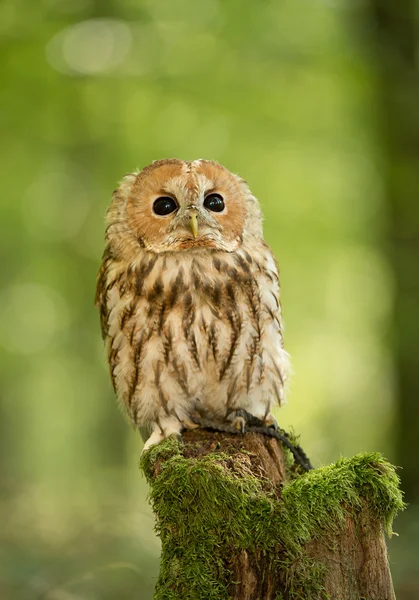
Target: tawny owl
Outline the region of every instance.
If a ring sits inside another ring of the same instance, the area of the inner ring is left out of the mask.
[[[194,425],[190,416],[195,413],[214,421],[235,420],[242,408],[267,423],[272,423],[271,406],[283,403],[288,361],[283,345],[278,270],[270,249],[263,239],[260,207],[245,181],[219,164],[206,160],[187,161],[168,159],[158,161],[138,172],[125,176],[115,193],[107,215],[106,248],[98,276],[96,301],[100,310],[102,331],[107,347],[112,382],[119,400],[133,424],[148,433],[145,448]]]

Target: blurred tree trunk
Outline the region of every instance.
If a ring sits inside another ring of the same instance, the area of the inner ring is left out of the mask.
[[[394,325],[395,337],[393,341],[398,392],[398,412],[396,460],[403,467],[402,482],[409,502],[419,501],[419,478],[417,469],[419,409],[419,181],[419,3],[415,0],[370,0],[371,14],[376,35],[375,50],[379,71],[382,114],[382,129],[387,162],[386,177],[386,188],[388,208],[388,249],[395,280]]]

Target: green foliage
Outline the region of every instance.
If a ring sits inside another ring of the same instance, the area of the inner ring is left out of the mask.
[[[290,575],[283,583],[291,599],[317,599],[325,597],[322,590],[323,566],[307,556],[304,549],[306,544],[320,536],[337,531],[343,527],[345,515],[361,508],[363,501],[367,503],[372,515],[381,521],[390,535],[394,516],[404,508],[398,477],[393,467],[378,453],[365,453],[310,472],[293,479],[284,485],[280,500],[244,467],[235,460],[233,469],[231,458],[222,453],[212,453],[202,458],[185,458],[181,447],[176,440],[168,440],[147,451],[142,458],[141,465],[151,486],[150,500],[158,519],[156,527],[162,541],[162,558],[160,575],[154,600],[196,600],[202,597],[202,589],[209,600],[227,599],[229,577],[228,558],[244,549],[251,555],[258,549],[272,557],[272,569],[281,568]]]

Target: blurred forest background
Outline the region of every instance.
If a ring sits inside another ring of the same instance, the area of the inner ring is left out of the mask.
[[[419,599],[419,51],[419,0],[51,0],[41,2],[3,0],[0,6],[1,161],[0,420],[0,598],[6,600],[82,600],[151,599],[158,571],[159,547],[144,480],[137,468],[141,442],[119,414],[109,381],[96,311],[93,305],[95,278],[103,249],[104,215],[117,181],[126,173],[162,157],[215,159],[246,178],[263,205],[266,235],[281,265],[287,348],[293,357],[294,375],[289,403],[278,415],[281,426],[301,432],[301,442],[316,466],[366,450],[379,450],[399,467],[409,508],[394,524],[399,535],[389,542],[391,566],[399,600]]]

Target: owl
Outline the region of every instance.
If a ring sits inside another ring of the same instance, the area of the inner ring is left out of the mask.
[[[154,162],[141,171],[126,175],[115,192],[107,214],[106,247],[98,276],[96,297],[114,390],[129,419],[145,438],[145,449],[171,435],[180,435],[183,430],[196,427],[192,415],[241,427],[243,409],[270,425],[276,423],[271,413],[272,407],[283,403],[288,370],[288,356],[283,346],[278,267],[270,249],[263,238],[260,206],[244,180],[214,161],[166,159]]]

